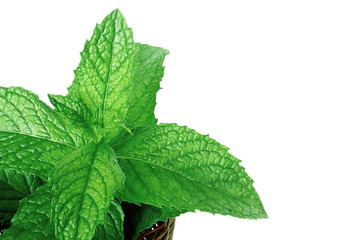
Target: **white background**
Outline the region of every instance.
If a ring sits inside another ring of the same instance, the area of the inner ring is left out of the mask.
[[[177,220],[174,240],[233,239],[255,240],[272,239],[282,240],[297,239],[337,239],[356,240],[360,239],[359,149],[360,143],[360,6],[359,1],[319,1],[315,0],[289,1],[208,1],[185,0],[177,1],[135,1],[99,1],[27,1],[0,1],[0,86],[22,86],[37,93],[45,100],[47,93],[65,94],[73,78],[73,72],[79,61],[85,38],[90,38],[94,25],[115,8],[120,8],[133,30],[136,41],[164,47],[172,51],[166,62],[166,72],[158,98],[156,113],[160,122],[174,122],[194,128],[203,134],[207,134],[231,148],[231,153],[243,160],[243,164],[252,178],[269,215],[267,220],[244,220],[231,217],[201,213],[181,215]]]

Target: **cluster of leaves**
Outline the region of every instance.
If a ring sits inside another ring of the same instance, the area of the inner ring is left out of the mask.
[[[37,95],[20,87],[0,88],[0,227],[7,228],[0,238],[4,240],[15,239],[83,239],[134,239],[138,233],[160,220],[165,220],[185,212],[198,210],[250,219],[265,218],[266,214],[249,177],[240,165],[240,161],[228,153],[228,149],[214,140],[186,127],[173,124],[158,124],[154,114],[156,95],[164,71],[163,62],[168,50],[134,42],[132,33],[119,10],[115,10],[96,26],[93,36],[85,45],[80,63],[75,72],[75,78],[66,96],[49,95],[53,108],[40,101]]]

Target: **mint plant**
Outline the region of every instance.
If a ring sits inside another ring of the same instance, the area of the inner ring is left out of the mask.
[[[132,32],[119,10],[111,12],[95,29],[92,38],[86,42],[79,65],[75,71],[75,78],[66,96],[49,95],[53,108],[41,101],[36,94],[19,87],[0,87],[0,227],[6,228],[0,240],[17,239],[79,239],[83,240],[98,239],[135,239],[141,231],[156,223],[196,209],[212,213],[251,219],[266,218],[266,214],[258,195],[252,185],[253,181],[239,164],[240,160],[229,154],[227,148],[214,140],[186,127],[175,124],[158,124],[154,114],[157,93],[164,71],[163,62],[168,50],[134,42]]]

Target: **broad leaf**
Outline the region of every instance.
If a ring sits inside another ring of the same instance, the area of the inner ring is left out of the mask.
[[[54,230],[54,226],[50,223],[49,218],[51,206],[51,202],[49,197],[50,189],[48,186],[40,186],[34,194],[27,197],[22,200],[18,211],[14,217],[11,222],[11,227],[4,231],[4,235],[0,237],[1,240],[16,240],[20,239],[33,240],[55,240]]]
[[[198,210],[251,219],[264,218],[266,215],[258,195],[252,185],[253,181],[246,173],[243,167],[239,165],[240,161],[228,153],[228,149],[211,138],[199,134],[193,130],[173,124],[163,124],[137,132],[132,138],[124,140],[124,144],[117,151],[119,163],[126,176],[126,186],[121,196],[122,200],[137,204],[144,203],[159,207],[182,209],[190,211]]]
[[[58,115],[49,107],[46,104],[39,100],[38,96],[22,88],[13,87],[7,88],[0,87],[0,168],[7,169],[13,169],[25,175],[35,175],[46,179],[49,171],[58,160],[85,142],[83,133],[79,128],[75,128],[63,118]]]
[[[124,238],[124,216],[125,218],[123,211],[119,202],[115,200],[113,200],[110,204],[108,211],[105,216],[105,219],[103,224],[98,226],[94,237],[93,240],[123,240]]]
[[[164,74],[164,69],[163,64],[165,56],[169,53],[164,49],[143,44],[136,44],[136,49],[137,49],[134,60],[135,64],[135,71],[132,82],[132,89],[130,89],[131,94],[129,96],[129,109],[127,115],[126,122],[129,127],[133,128],[156,124],[157,120],[154,115],[154,111],[156,103],[156,94],[160,87],[160,82]]]
[[[72,84],[69,88],[69,96],[80,99],[88,108],[93,116],[96,123],[107,132],[119,133],[123,129],[120,124],[124,122],[128,107],[128,96],[126,90],[131,82],[133,71],[133,59],[135,51],[131,29],[127,25],[124,18],[119,10],[115,10],[104,19],[101,24],[97,25],[94,31],[92,38],[86,42],[85,47],[81,55],[81,61],[75,72],[75,78]]]
[[[80,239],[85,240],[90,239],[94,236],[96,227],[104,222],[105,214],[107,211],[111,200],[115,192],[123,187],[124,183],[124,177],[122,172],[117,164],[113,150],[107,144],[98,145],[91,143],[81,148],[64,158],[53,171],[53,175],[51,179],[52,191],[52,219],[55,224],[56,235],[58,239]]]

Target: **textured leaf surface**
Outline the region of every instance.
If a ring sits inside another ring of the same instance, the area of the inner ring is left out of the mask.
[[[72,151],[78,146],[84,143],[83,133],[77,128],[72,127],[65,119],[55,114],[53,110],[44,103],[39,100],[38,96],[22,88],[13,87],[9,88],[0,87],[0,168],[13,169],[26,175],[35,175],[46,179],[49,169],[51,169],[55,162],[63,156]]]
[[[110,204],[108,211],[105,216],[104,224],[98,226],[94,237],[93,240],[123,240],[124,238],[124,216],[125,218],[123,211],[119,202],[115,200],[113,200]]]
[[[122,129],[121,124],[124,120],[128,107],[128,102],[126,90],[131,82],[133,66],[133,59],[135,51],[131,28],[130,30],[127,25],[124,18],[119,10],[115,10],[104,19],[102,23],[96,26],[91,40],[86,42],[85,47],[81,55],[81,61],[78,67],[75,71],[75,78],[73,83],[69,88],[69,96],[78,98],[85,103],[99,125],[109,131],[118,132]]]
[[[97,225],[102,224],[115,190],[120,190],[124,184],[124,176],[117,164],[113,150],[106,144],[98,145],[93,143],[85,146],[65,157],[54,170],[51,181],[52,187],[52,204],[53,218],[56,230],[56,235],[58,239],[81,239],[83,240],[90,239],[94,236]]]
[[[0,229],[3,229],[9,227],[10,223],[10,221],[15,214],[19,206],[19,201],[26,196],[25,194],[13,188],[13,187],[6,183],[2,181],[0,181]]]
[[[72,123],[77,126],[87,128],[89,127],[89,123],[91,123],[91,115],[89,110],[85,104],[81,101],[79,99],[73,98],[68,96],[54,95],[49,94],[48,96],[52,104],[55,108],[58,111],[62,114],[66,116],[71,122]]]
[[[164,69],[163,64],[165,56],[169,53],[164,49],[143,44],[136,44],[136,49],[137,49],[134,60],[135,70],[132,82],[132,89],[130,89],[131,94],[129,96],[129,108],[126,121],[128,126],[131,128],[146,126],[152,124],[156,124],[157,121],[154,115],[154,111],[156,103],[156,94],[160,87],[160,82],[164,74]]]
[[[258,195],[252,185],[253,181],[239,164],[240,161],[228,153],[228,149],[211,138],[199,134],[193,130],[173,124],[162,124],[151,128],[147,128],[135,134],[131,139],[127,139],[117,152],[119,163],[126,176],[126,186],[122,196],[122,200],[138,204],[143,203],[160,207],[168,207],[192,211],[196,209],[213,213],[253,219],[267,217]]]
[[[188,212],[185,210],[181,211],[176,209],[164,208],[159,208],[152,206],[148,205],[144,205],[135,211],[129,216],[127,216],[130,220],[131,225],[133,229],[132,228],[132,232],[133,240],[136,240],[137,236],[139,236],[142,231],[151,227],[158,222],[161,221],[165,222],[167,219],[176,217],[183,213]]]
[[[50,213],[51,207],[50,190],[50,186],[41,186],[35,194],[27,197],[21,200],[21,206],[12,221],[12,225],[10,229],[5,230],[5,234],[0,237],[3,240],[18,240],[22,239],[31,240],[51,240],[55,239],[55,227],[50,221]],[[92,240],[123,240],[123,224],[124,216],[120,204],[115,201],[111,201],[109,209],[105,216],[104,224],[97,226],[95,237]]]
[[[17,190],[27,195],[29,195],[34,192],[37,188],[43,184],[43,183],[38,177],[34,176],[25,176],[16,172],[17,171],[11,170],[0,169],[0,181],[1,181],[8,184]]]
[[[0,237],[1,240],[19,240],[23,239],[30,240],[55,240],[54,230],[54,226],[50,223],[49,218],[50,211],[51,207],[49,195],[50,189],[48,186],[43,186],[38,188],[34,194],[27,197],[22,200],[18,211],[12,220],[10,228],[4,231],[4,235]]]

